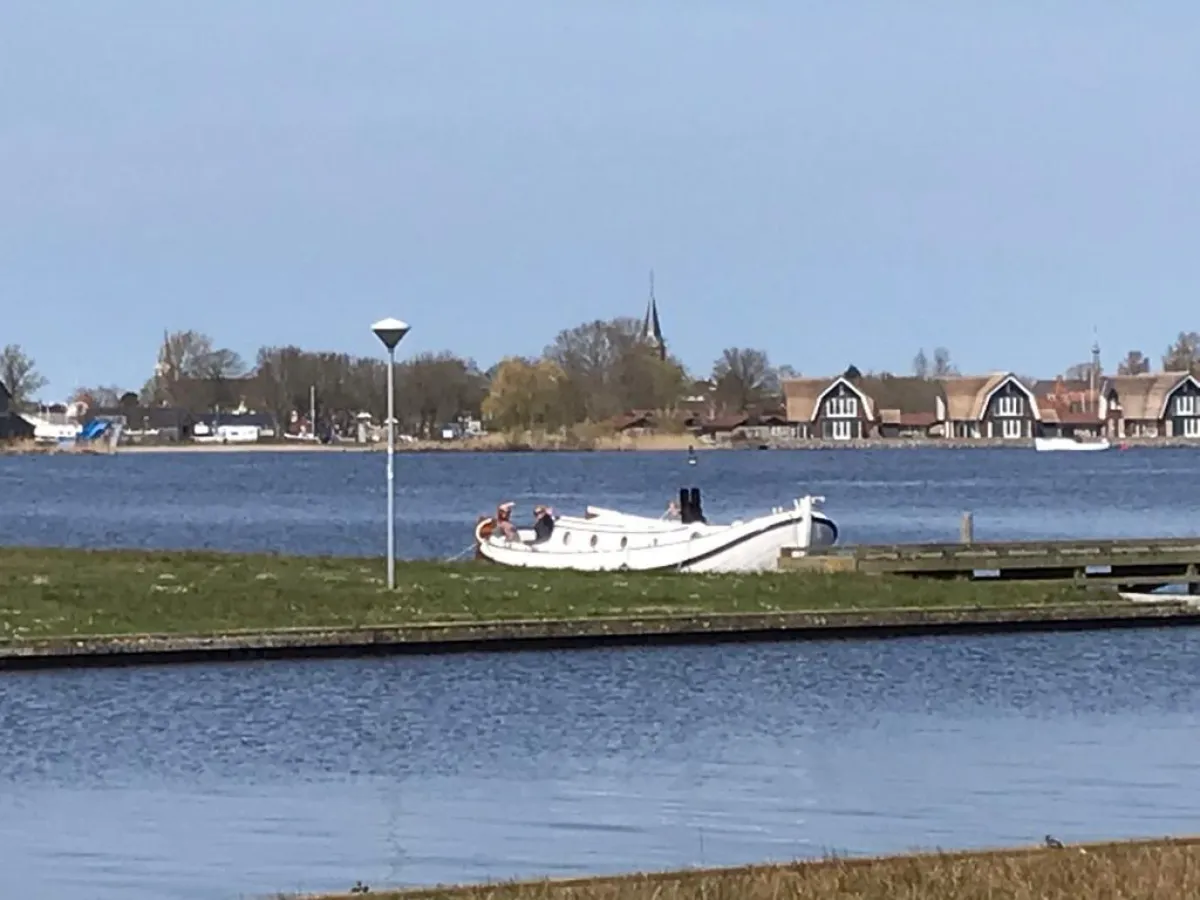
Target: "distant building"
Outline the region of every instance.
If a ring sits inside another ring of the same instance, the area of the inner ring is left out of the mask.
[[[11,393],[2,381],[0,384],[0,440],[28,439],[33,437],[34,429],[33,425],[18,413]]]
[[[650,290],[647,308],[641,331],[641,338],[654,349],[660,360],[665,360],[667,356],[667,349],[660,322],[654,291],[654,275],[652,270],[650,276]]]

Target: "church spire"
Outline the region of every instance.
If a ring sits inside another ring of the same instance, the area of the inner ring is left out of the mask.
[[[651,269],[649,277],[649,298],[642,329],[642,338],[650,344],[657,352],[660,358],[666,360],[666,347],[660,322],[654,290],[654,273]]]

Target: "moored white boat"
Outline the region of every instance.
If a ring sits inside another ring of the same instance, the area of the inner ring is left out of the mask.
[[[1071,437],[1036,437],[1035,442],[1035,449],[1040,452],[1057,451],[1100,451],[1110,449],[1111,443],[1106,439],[1083,439]]]
[[[699,492],[693,489],[681,506],[680,518],[652,518],[589,505],[583,517],[565,515],[554,518],[550,533],[539,538],[533,529],[516,529],[516,540],[501,533],[494,518],[481,519],[475,530],[478,555],[499,564],[518,567],[594,571],[631,570],[648,571],[719,572],[767,571],[776,569],[782,548],[817,548],[832,545],[838,539],[837,525],[816,507],[824,499],[810,496],[796,499],[791,507],[779,507],[764,515],[724,524],[707,524],[699,507]]]

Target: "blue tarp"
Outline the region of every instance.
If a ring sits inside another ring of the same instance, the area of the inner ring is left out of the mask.
[[[79,439],[88,441],[96,439],[108,429],[110,422],[102,420],[92,420],[83,427],[79,435]]]

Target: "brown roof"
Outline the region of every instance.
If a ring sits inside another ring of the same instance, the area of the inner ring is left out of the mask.
[[[953,421],[960,421],[978,419],[983,405],[982,398],[1003,379],[1005,375],[993,375],[989,376],[954,376],[940,379],[946,396],[947,418]]]
[[[810,422],[815,414],[817,397],[837,379],[821,377],[821,378],[808,377],[783,380],[782,384],[786,407],[787,419],[793,422]]]
[[[1163,417],[1169,397],[1179,385],[1189,378],[1188,373],[1176,372],[1112,376],[1105,379],[1104,394],[1108,398],[1115,394],[1124,418],[1136,420],[1157,420]]]
[[[620,431],[635,427],[647,427],[650,423],[650,416],[644,413],[635,413],[637,412],[616,416],[610,420],[610,426],[615,430]]]
[[[1092,425],[1101,423],[1102,420],[1097,410],[1085,411],[1080,411],[1056,410],[1057,421],[1063,424],[1082,425]]]
[[[939,379],[942,383],[945,392],[947,408],[947,418],[955,421],[978,420],[983,417],[988,396],[1006,381],[1011,380],[1019,384],[1026,390],[1031,389],[1015,375],[1009,372],[997,372],[987,376],[956,376]]]
[[[1050,396],[1061,393],[1087,393],[1090,388],[1088,381],[1083,379],[1067,379],[1060,376],[1053,379],[1040,379],[1033,382],[1031,388],[1036,397]]]
[[[883,421],[888,421],[891,411],[902,415],[916,413],[936,415],[938,410],[938,399],[944,397],[942,384],[936,380],[907,376],[895,376],[886,375],[864,377],[853,380],[853,384],[871,399],[874,407]]]
[[[701,427],[705,430],[720,431],[730,431],[747,423],[750,417],[744,414],[733,414],[720,416],[705,420],[701,423]]]

